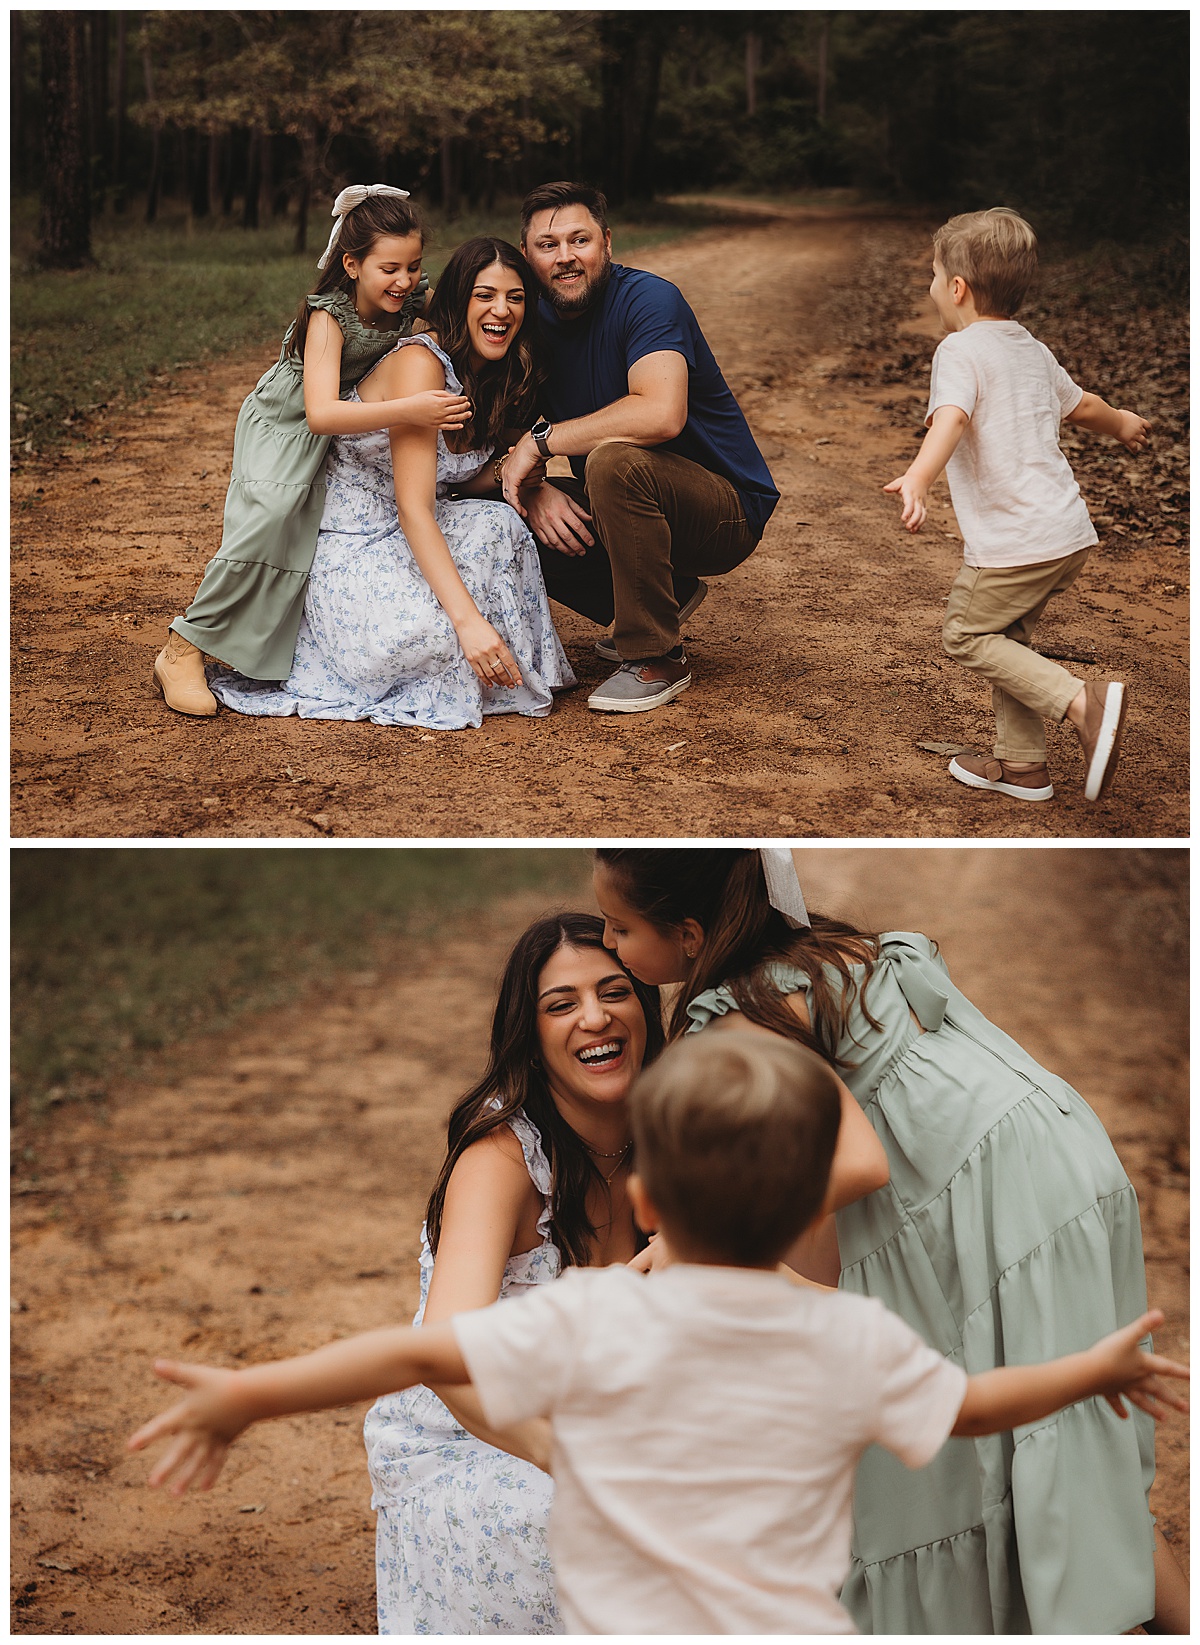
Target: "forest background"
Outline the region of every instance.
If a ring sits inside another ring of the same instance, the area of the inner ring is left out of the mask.
[[[455,241],[486,226],[512,233],[513,204],[533,183],[568,174],[600,183],[625,224],[624,248],[697,220],[695,207],[663,206],[665,197],[717,191],[784,201],[833,190],[937,212],[1004,201],[1036,218],[1043,238],[1063,249],[1148,248],[1129,268],[1138,285],[1181,292],[1186,281],[1188,25],[1187,11],[214,11],[15,11],[10,14],[14,265],[14,428],[19,456],[68,437],[113,400],[143,390],[159,372],[242,345],[274,329],[307,285],[311,240],[324,240],[325,201],[344,181],[366,177],[409,187]]]

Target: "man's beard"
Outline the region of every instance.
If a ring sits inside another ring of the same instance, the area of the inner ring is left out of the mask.
[[[600,298],[611,276],[612,266],[611,254],[607,253],[602,267],[594,278],[586,279],[582,289],[576,288],[571,292],[564,292],[558,286],[554,276],[546,283],[545,292],[548,300],[558,313],[565,316],[582,314]]]

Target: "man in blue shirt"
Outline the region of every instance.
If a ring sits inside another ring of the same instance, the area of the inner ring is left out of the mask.
[[[636,712],[660,707],[692,683],[679,628],[708,592],[702,576],[731,571],[752,552],[780,495],[687,301],[673,284],[652,274],[613,264],[604,195],[585,185],[566,182],[543,185],[526,197],[522,215],[522,247],[544,290],[539,313],[551,369],[541,397],[546,412],[502,462],[503,495],[525,516],[538,541],[547,588],[552,597],[614,630],[595,644],[599,654],[622,665],[588,700],[590,708],[611,712]],[[552,455],[569,456],[574,478],[545,481],[543,463]]]

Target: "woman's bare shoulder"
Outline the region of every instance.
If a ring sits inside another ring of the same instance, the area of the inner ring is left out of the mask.
[[[445,371],[441,362],[431,349],[420,345],[407,344],[386,355],[361,382],[358,390],[360,399],[373,400],[400,398],[427,390],[445,388]]]

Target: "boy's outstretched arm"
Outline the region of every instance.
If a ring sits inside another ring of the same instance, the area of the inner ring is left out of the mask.
[[[961,1438],[995,1433],[1033,1422],[1077,1401],[1103,1395],[1121,1418],[1127,1417],[1124,1399],[1161,1421],[1168,1406],[1186,1412],[1188,1403],[1169,1384],[1169,1379],[1188,1379],[1189,1368],[1161,1356],[1142,1352],[1137,1343],[1164,1320],[1162,1312],[1154,1310],[1083,1352],[1029,1367],[1005,1367],[970,1377],[966,1395],[952,1434]]]
[[[929,488],[942,472],[957,446],[971,418],[959,406],[943,405],[936,410],[917,457],[904,474],[883,487],[887,493],[899,492],[904,505],[901,520],[910,532],[918,532],[927,515],[925,498]]]
[[[1097,395],[1085,391],[1078,405],[1066,416],[1065,421],[1114,438],[1132,451],[1139,451],[1147,446],[1152,427],[1149,421],[1130,411],[1115,409]]]
[[[181,1496],[190,1485],[207,1490],[217,1479],[230,1443],[255,1421],[288,1414],[336,1407],[403,1389],[417,1383],[464,1383],[470,1380],[451,1325],[447,1323],[421,1328],[399,1327],[362,1334],[324,1347],[310,1354],[237,1371],[157,1360],[155,1374],[188,1390],[186,1397],[135,1432],[126,1443],[129,1450],[140,1450],[161,1438],[174,1436],[174,1441],[149,1474],[148,1483],[153,1487],[170,1481],[171,1493]]]

